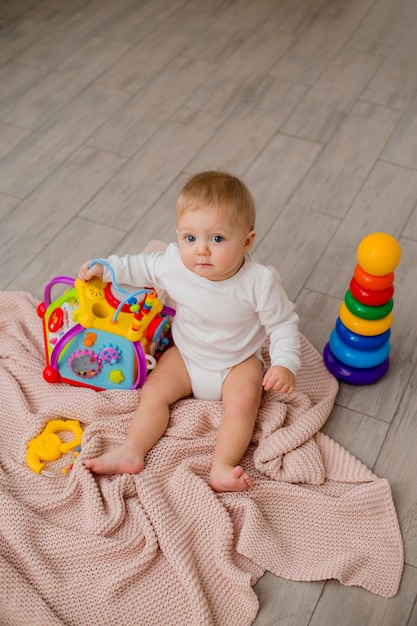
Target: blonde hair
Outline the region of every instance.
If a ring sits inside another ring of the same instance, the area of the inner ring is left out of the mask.
[[[256,209],[252,195],[244,183],[236,177],[225,172],[217,171],[205,171],[191,177],[182,189],[176,203],[176,213],[177,221],[186,211],[196,211],[208,206],[213,206],[222,211],[228,212],[234,219],[248,227],[248,230],[253,230],[255,225]]]

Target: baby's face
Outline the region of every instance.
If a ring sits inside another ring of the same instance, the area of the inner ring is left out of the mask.
[[[198,275],[213,281],[221,281],[229,278],[239,271],[243,263],[244,256],[252,247],[255,235],[255,231],[248,231],[246,227],[236,222],[229,216],[221,214],[216,207],[209,206],[195,211],[187,211],[179,218],[177,228],[179,248],[182,261],[187,268]]]

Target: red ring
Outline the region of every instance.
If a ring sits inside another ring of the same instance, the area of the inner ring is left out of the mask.
[[[355,299],[363,304],[371,306],[380,306],[386,304],[393,297],[394,291],[394,286],[392,285],[386,289],[378,291],[363,288],[353,276],[350,283],[350,291]]]

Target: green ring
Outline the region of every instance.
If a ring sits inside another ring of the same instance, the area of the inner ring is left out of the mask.
[[[391,313],[395,301],[392,299],[380,306],[374,306],[366,305],[356,300],[349,289],[348,289],[345,295],[344,301],[350,312],[360,318],[370,320],[376,320],[384,318]]]

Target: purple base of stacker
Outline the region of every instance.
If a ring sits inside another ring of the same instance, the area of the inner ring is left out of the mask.
[[[323,352],[323,359],[327,368],[339,381],[355,385],[367,385],[376,382],[384,376],[388,370],[389,366],[389,357],[380,364],[371,368],[357,368],[346,365],[337,359],[333,354],[328,343],[327,343]]]

